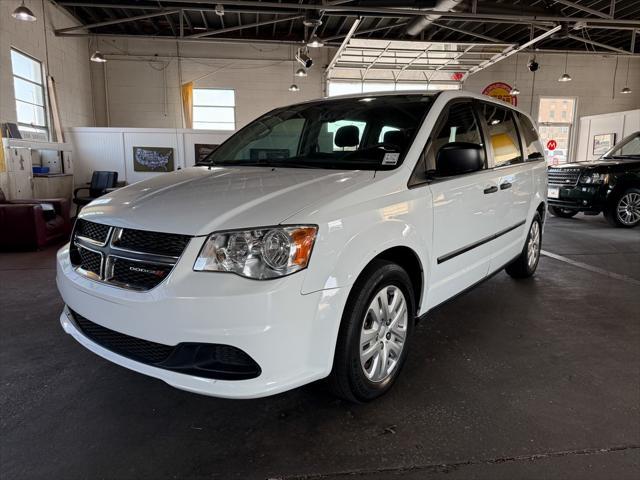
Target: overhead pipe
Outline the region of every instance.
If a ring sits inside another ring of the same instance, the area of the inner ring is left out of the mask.
[[[415,37],[425,30],[435,21],[439,19],[442,15],[430,14],[415,18],[406,26],[405,32],[408,36]],[[432,10],[438,11],[447,12],[452,10],[460,4],[463,0],[439,0]]]

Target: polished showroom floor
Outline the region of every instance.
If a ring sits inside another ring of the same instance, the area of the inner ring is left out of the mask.
[[[418,326],[407,365],[391,394],[369,405],[349,405],[327,395],[319,383],[270,398],[247,401],[222,400],[190,394],[112,364],[85,350],[61,329],[57,319],[63,306],[55,288],[54,249],[31,253],[0,254],[0,479],[168,479],[367,478],[507,479],[520,478],[637,478],[640,462],[640,230],[611,229],[602,217],[579,216],[573,220],[549,218],[544,240],[545,255],[534,279],[516,282],[502,272],[474,290],[437,309]]]

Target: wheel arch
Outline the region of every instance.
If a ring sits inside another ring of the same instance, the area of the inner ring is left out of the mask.
[[[386,260],[394,263],[400,266],[406,271],[410,278],[414,295],[416,312],[413,312],[416,316],[420,308],[424,285],[424,270],[422,262],[417,252],[413,249],[405,245],[399,245],[385,249],[371,258],[360,271],[353,285],[358,283],[364,273],[371,264],[377,260]]]

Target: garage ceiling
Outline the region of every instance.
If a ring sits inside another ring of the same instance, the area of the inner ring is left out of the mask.
[[[640,27],[640,2],[636,0],[420,0],[407,1],[375,0],[276,1],[154,0],[56,0],[57,4],[68,10],[84,26],[56,30],[58,35],[99,35],[214,42],[271,42],[303,45],[314,32],[329,46],[340,46],[356,21],[360,19],[352,38],[402,41],[413,40],[441,43],[458,43],[511,44],[520,45],[558,25],[562,29],[535,45],[538,50],[574,50],[596,52],[632,53],[640,50],[640,35],[635,34]],[[304,26],[315,22],[318,26]]]

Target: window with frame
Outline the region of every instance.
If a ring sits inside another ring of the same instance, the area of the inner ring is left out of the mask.
[[[194,88],[193,93],[193,129],[235,130],[235,91],[228,89]]]
[[[49,140],[48,118],[44,85],[44,77],[41,62],[16,50],[11,49],[11,57],[17,122],[19,130],[25,137],[44,140]]]
[[[523,149],[526,156],[526,160],[533,160],[544,159],[544,150],[539,138],[538,133],[530,119],[526,116],[518,112],[519,121],[524,139]]]
[[[575,113],[575,109],[576,103],[574,98],[541,97],[539,101],[538,118],[538,129],[545,155],[549,163],[555,165],[569,162],[571,138]],[[556,145],[552,151],[547,148],[552,145]],[[559,115],[555,114],[559,111]]]
[[[488,144],[493,153],[494,162],[494,166],[498,167],[516,164],[524,161],[522,155],[518,132],[512,112],[508,109],[503,108],[497,105],[486,103],[482,103],[480,110],[485,120],[489,136]]]
[[[469,102],[457,102],[448,107],[441,121],[442,122],[437,134],[433,136],[431,146],[426,153],[426,171],[436,171],[436,156],[438,151],[446,144],[455,142],[474,143],[472,144],[482,145],[482,139],[479,127],[474,113],[472,104]]]

